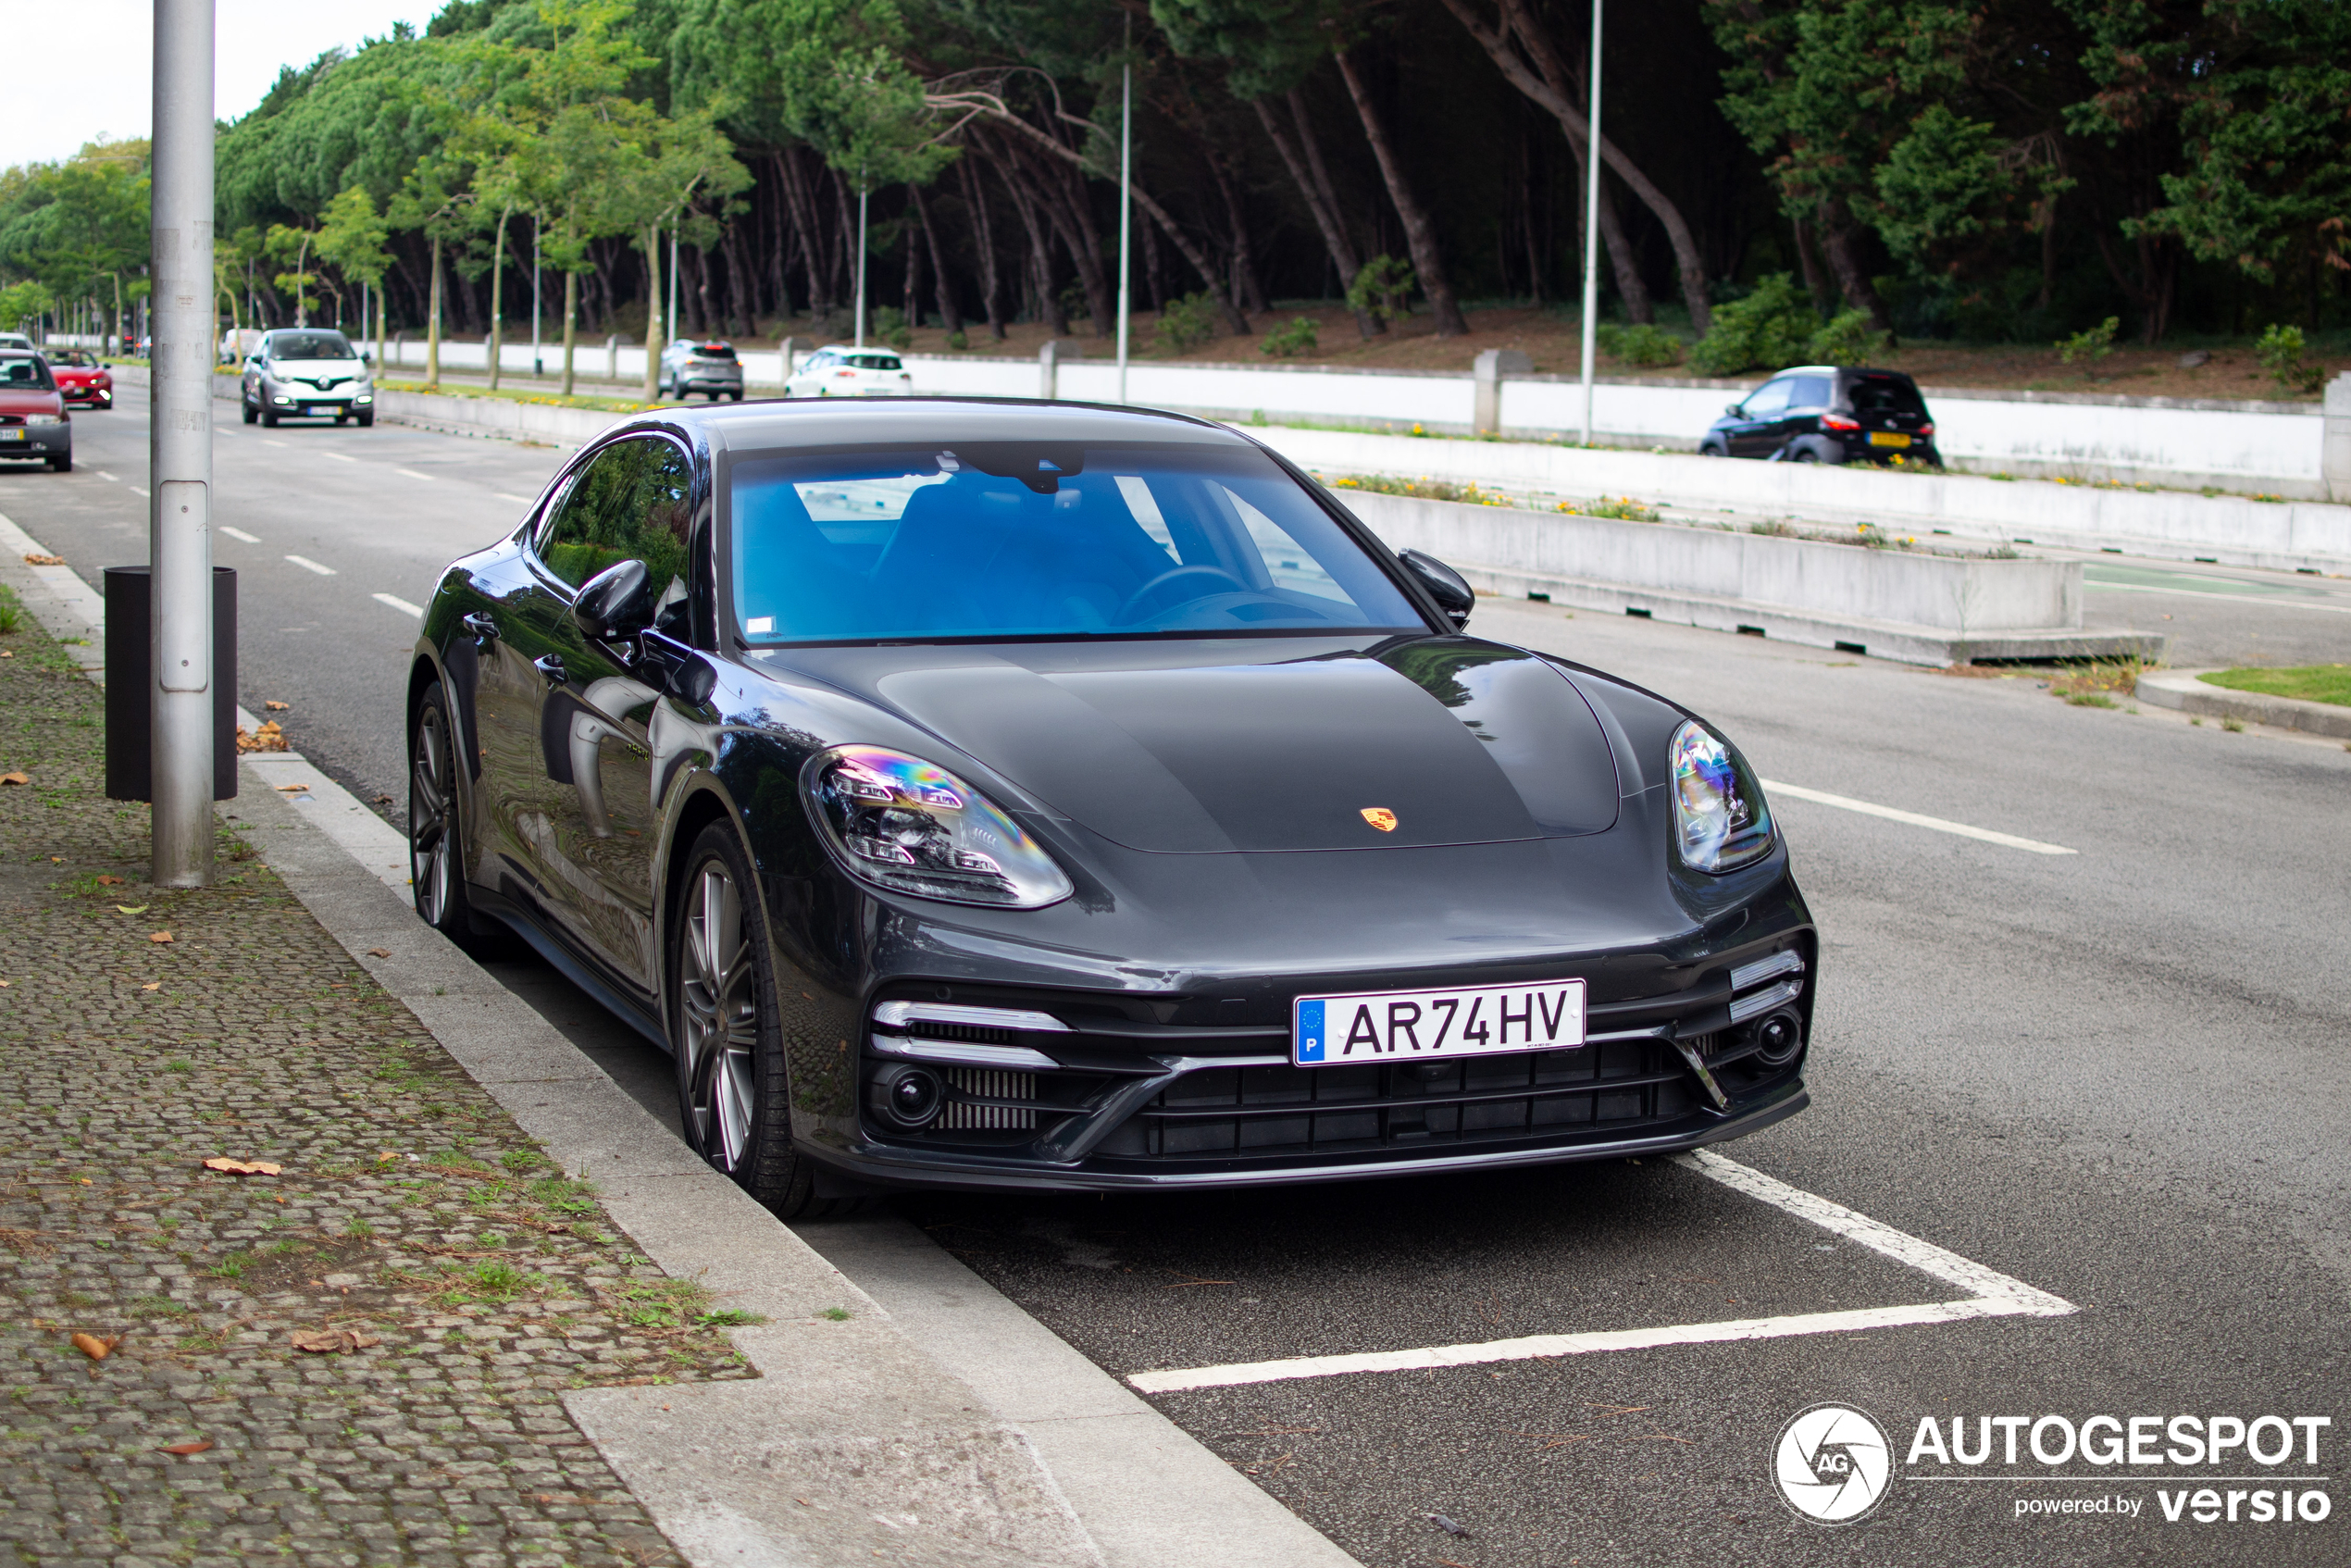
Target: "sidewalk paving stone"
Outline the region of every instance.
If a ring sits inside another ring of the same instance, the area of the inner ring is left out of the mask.
[[[0,1544],[31,1567],[278,1563],[522,1568],[675,1563],[677,1556],[559,1402],[567,1388],[752,1377],[726,1331],[732,1314],[693,1281],[668,1278],[613,1225],[591,1186],[556,1169],[399,1002],[380,990],[253,854],[233,803],[224,803],[218,884],[194,891],[146,885],[147,808],[103,798],[102,693],[28,620],[0,641],[0,768],[31,780],[0,787]],[[213,1156],[280,1164],[277,1176],[206,1171]],[[77,1332],[120,1342],[95,1362],[69,1343]],[[298,1333],[341,1348],[311,1354],[294,1348]]]

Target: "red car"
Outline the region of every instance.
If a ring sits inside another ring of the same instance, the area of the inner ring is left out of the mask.
[[[69,471],[73,465],[70,418],[44,357],[34,353],[13,349],[0,349],[0,459],[44,460],[56,472]]]
[[[68,404],[84,404],[96,409],[106,409],[112,406],[113,383],[110,372],[91,352],[78,349],[57,348],[43,350],[58,390]]]

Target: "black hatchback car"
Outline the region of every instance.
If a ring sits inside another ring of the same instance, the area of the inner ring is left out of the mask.
[[[1063,404],[893,399],[751,404],[641,415],[578,454],[510,535],[452,565],[433,598],[408,671],[412,869],[419,915],[451,935],[504,924],[674,1055],[684,1126],[702,1155],[782,1214],[891,1184],[1103,1189],[1328,1179],[1675,1151],[1742,1135],[1800,1110],[1818,943],[1757,779],[1721,732],[1673,703],[1579,665],[1468,634],[1470,588],[1440,562],[1387,548],[1312,479],[1240,432],[1183,417]]]
[[[1701,440],[1699,454],[1809,463],[1886,462],[1894,457],[1940,467],[1934,426],[1922,397],[1908,374],[1867,367],[1802,367],[1781,371],[1740,402],[1730,405]]]

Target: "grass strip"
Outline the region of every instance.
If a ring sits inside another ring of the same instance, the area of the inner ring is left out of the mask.
[[[2240,667],[2201,676],[2204,682],[2235,691],[2282,697],[2351,706],[2351,665],[2335,664],[2284,667]]]

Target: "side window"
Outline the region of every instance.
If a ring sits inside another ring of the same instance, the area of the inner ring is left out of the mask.
[[[1832,403],[1833,380],[1826,377],[1797,377],[1789,380],[1788,407],[1792,410],[1826,409]]]
[[[554,575],[575,588],[616,563],[632,558],[644,560],[655,585],[682,584],[688,570],[691,472],[686,457],[671,442],[657,437],[626,440],[603,450],[571,484],[541,538],[538,554]]]
[[[1748,417],[1764,417],[1777,415],[1786,408],[1790,384],[1786,380],[1770,381],[1744,401],[1744,409]]]

